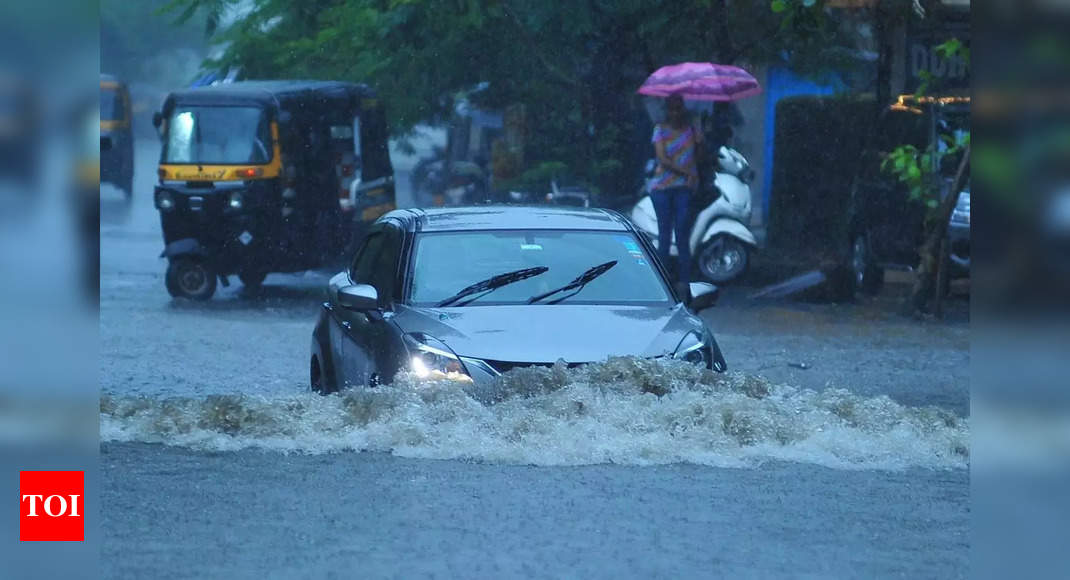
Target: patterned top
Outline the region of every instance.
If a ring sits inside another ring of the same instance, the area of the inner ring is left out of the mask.
[[[696,131],[690,126],[680,131],[673,129],[670,125],[657,124],[654,130],[651,142],[656,144],[663,141],[666,154],[675,165],[689,169],[694,168],[696,161],[695,157],[696,141]],[[650,185],[650,190],[663,189],[687,186],[687,177],[666,169],[659,163]]]

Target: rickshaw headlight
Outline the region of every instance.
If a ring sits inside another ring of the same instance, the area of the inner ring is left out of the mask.
[[[234,192],[230,194],[228,201],[228,206],[232,209],[241,209],[243,206],[243,200],[242,196],[240,192]]]
[[[166,191],[161,191],[156,194],[155,200],[157,208],[164,211],[168,211],[174,208],[174,200],[170,193]]]

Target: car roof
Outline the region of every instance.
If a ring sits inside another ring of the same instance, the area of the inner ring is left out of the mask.
[[[603,209],[543,206],[502,206],[487,205],[481,206],[394,210],[381,217],[379,221],[393,221],[406,230],[412,232],[478,231],[493,230],[560,230],[631,231],[630,223],[617,212]]]

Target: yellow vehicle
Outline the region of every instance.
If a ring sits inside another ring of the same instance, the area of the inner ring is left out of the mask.
[[[110,75],[101,75],[100,84],[100,133],[102,146],[100,156],[100,182],[110,183],[124,192],[128,199],[132,196],[134,168],[131,99],[126,85]]]
[[[172,296],[204,300],[213,296],[218,280],[227,285],[227,277],[236,274],[246,286],[260,285],[268,273],[300,271],[320,267],[343,255],[360,227],[395,207],[393,168],[389,157],[385,113],[373,92],[364,85],[321,81],[249,81],[189,89],[170,94],[154,119],[163,141],[154,202],[160,213],[165,245],[163,255],[170,260],[165,284]]]

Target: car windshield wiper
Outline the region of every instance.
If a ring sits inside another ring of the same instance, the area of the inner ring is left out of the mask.
[[[538,266],[514,271],[497,275],[464,288],[452,296],[437,303],[436,307],[443,307],[451,305],[462,299],[475,294],[480,294],[457,306],[465,305],[500,287],[545,273],[549,268],[545,266]]]
[[[591,281],[605,273],[617,264],[616,259],[593,267],[587,270],[569,283],[563,286],[545,293],[532,297],[528,300],[528,304],[533,304],[555,294],[572,290],[572,292],[552,301],[547,302],[547,304],[556,304],[578,293]]]

